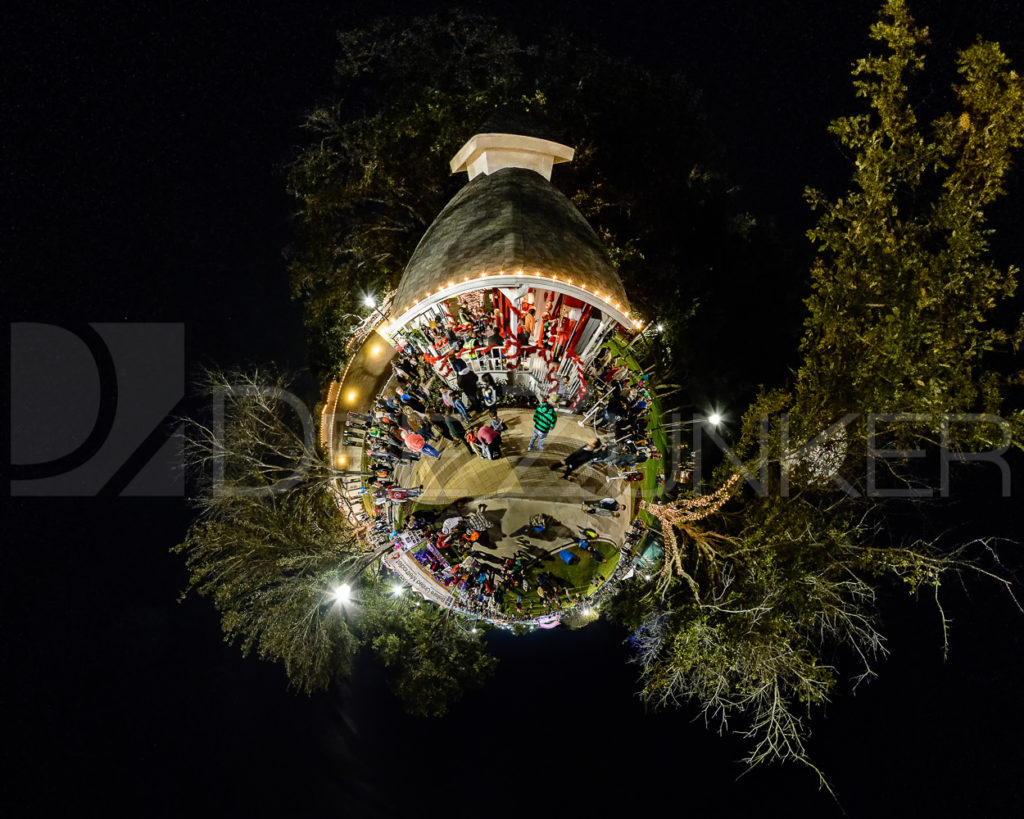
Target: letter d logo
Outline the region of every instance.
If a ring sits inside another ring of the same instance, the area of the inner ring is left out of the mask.
[[[49,324],[23,322],[11,324],[11,496],[179,496],[183,495],[182,446],[180,435],[166,422],[184,396],[184,326],[179,323],[95,323],[72,330]]]

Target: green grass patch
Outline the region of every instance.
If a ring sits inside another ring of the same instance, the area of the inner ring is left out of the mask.
[[[616,545],[608,541],[592,541],[592,545],[606,558],[600,563],[594,557],[575,546],[567,547],[581,559],[576,565],[565,564],[557,552],[536,564],[527,573],[527,579],[530,585],[530,592],[521,593],[524,617],[539,616],[547,612],[547,605],[540,597],[537,591],[536,577],[538,573],[544,573],[555,579],[558,586],[559,600],[564,611],[567,606],[565,595],[565,586],[573,595],[585,597],[596,591],[596,587],[591,582],[595,576],[600,576],[602,585],[610,578],[616,567],[620,553]],[[504,602],[504,613],[509,616],[517,616],[518,612],[515,606],[515,592],[506,590]]]

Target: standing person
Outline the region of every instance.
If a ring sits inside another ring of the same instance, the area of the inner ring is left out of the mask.
[[[415,355],[408,355],[402,359],[403,366],[409,373],[417,377],[421,377],[421,370],[420,363]]]
[[[423,491],[422,485],[414,488],[391,487],[384,490],[389,500],[395,502],[400,502],[419,497]]]
[[[413,431],[413,427],[411,422],[404,410],[400,408],[395,414],[393,418],[394,423],[398,428],[409,431]]]
[[[528,337],[532,339],[535,328],[535,315],[536,317],[535,309],[531,306],[523,318],[523,329],[528,336]]]
[[[476,373],[471,370],[467,370],[458,376],[457,383],[459,387],[468,398],[470,411],[475,412],[479,411],[480,407],[480,403],[478,393],[478,377]]]
[[[618,391],[614,389],[608,403],[595,426],[596,429],[602,429],[610,424],[613,430],[626,413],[626,407]]]
[[[445,422],[445,418],[444,414],[440,412],[436,406],[430,405],[427,409],[426,417],[434,429],[444,438],[449,441],[455,440],[451,434]]]
[[[526,451],[531,451],[536,442],[538,451],[542,451],[546,435],[555,427],[557,420],[557,414],[554,408],[545,398],[535,411],[533,416],[534,430]]]
[[[422,436],[415,433],[409,432],[402,430],[402,436],[405,446],[410,450],[415,453],[421,452],[435,459],[440,457],[441,453],[437,450],[425,442]]]
[[[492,427],[500,433],[507,429],[507,425],[499,418],[497,408],[491,408],[488,413],[489,417],[489,422]]]
[[[497,383],[491,373],[484,373],[480,380],[486,387],[490,387],[493,392],[495,403],[501,400],[503,391],[501,385]]]
[[[409,383],[407,390],[412,396],[419,399],[424,404],[429,403],[430,397],[429,392],[423,383],[414,380]]]
[[[396,391],[396,397],[404,407],[414,412],[418,415],[422,416],[425,411],[425,407],[422,401],[408,388],[403,388]]]
[[[434,437],[434,432],[430,421],[426,414],[424,414],[421,419],[418,429],[415,430],[417,434],[421,435],[428,443],[432,441]]]
[[[494,460],[501,457],[500,450],[500,432],[488,423],[481,427],[477,433],[477,438],[481,445],[485,457]]]
[[[466,403],[461,396],[453,396],[453,408],[462,418],[466,424],[470,424],[471,420],[469,414]]]
[[[372,419],[370,415],[349,411],[347,414],[347,425],[365,429],[370,423]]]
[[[455,414],[450,412],[444,416],[444,422],[448,430],[455,440],[463,443],[472,455],[474,451],[471,445],[465,438],[466,432],[465,428]]]
[[[595,514],[600,516],[615,517],[619,517],[621,511],[625,509],[625,505],[619,502],[615,498],[607,497],[597,501],[586,501],[581,505],[582,510],[590,514]]]
[[[572,453],[562,461],[552,465],[551,469],[565,468],[561,478],[566,479],[577,469],[595,458],[600,450],[600,439],[594,438],[585,445]]]

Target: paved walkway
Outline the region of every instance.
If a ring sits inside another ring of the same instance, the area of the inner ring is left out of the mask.
[[[532,431],[532,410],[499,410],[499,416],[509,427],[502,435],[502,458],[492,461],[470,454],[464,445],[445,441],[440,460],[425,456],[399,472],[401,486],[424,486],[419,503],[446,506],[465,514],[476,510],[480,503],[487,505],[484,514],[493,525],[477,545],[480,550],[502,558],[524,548],[534,553],[555,551],[578,538],[580,527],[592,528],[603,538],[620,545],[630,521],[631,485],[619,480],[606,480],[616,473],[606,465],[586,465],[576,470],[569,481],[561,478],[561,470],[553,471],[549,467],[594,437],[593,429],[578,426],[578,416],[560,415],[556,427],[548,435],[542,452],[525,451]],[[618,518],[588,514],[581,509],[582,502],[613,496],[626,506]],[[544,533],[536,534],[528,524],[531,516],[541,513],[551,516],[553,522]]]

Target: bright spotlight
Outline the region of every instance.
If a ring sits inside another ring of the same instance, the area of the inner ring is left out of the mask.
[[[709,423],[715,427],[719,426],[722,422],[722,416],[717,412],[711,414],[708,419]]]
[[[366,295],[363,300],[363,304],[368,308],[372,308],[376,307],[376,301],[373,295]]]
[[[594,610],[590,607],[588,606],[583,609],[583,614],[587,616],[591,615],[593,611]]]
[[[347,584],[342,584],[334,589],[333,594],[335,602],[342,604],[348,603],[351,597],[351,587]]]
[[[661,333],[664,329],[664,325],[660,323],[656,325],[656,330]]]
[[[373,345],[370,350],[370,355],[375,356],[379,355],[381,351],[381,345]]]
[[[342,466],[346,463],[346,459],[344,455],[339,455],[337,458],[337,464],[338,466]]]
[[[396,584],[391,587],[391,593],[395,596],[400,596],[403,592],[403,588],[400,584]]]
[[[347,401],[350,403],[354,403],[357,397],[357,392],[354,390],[350,390],[347,394]]]

